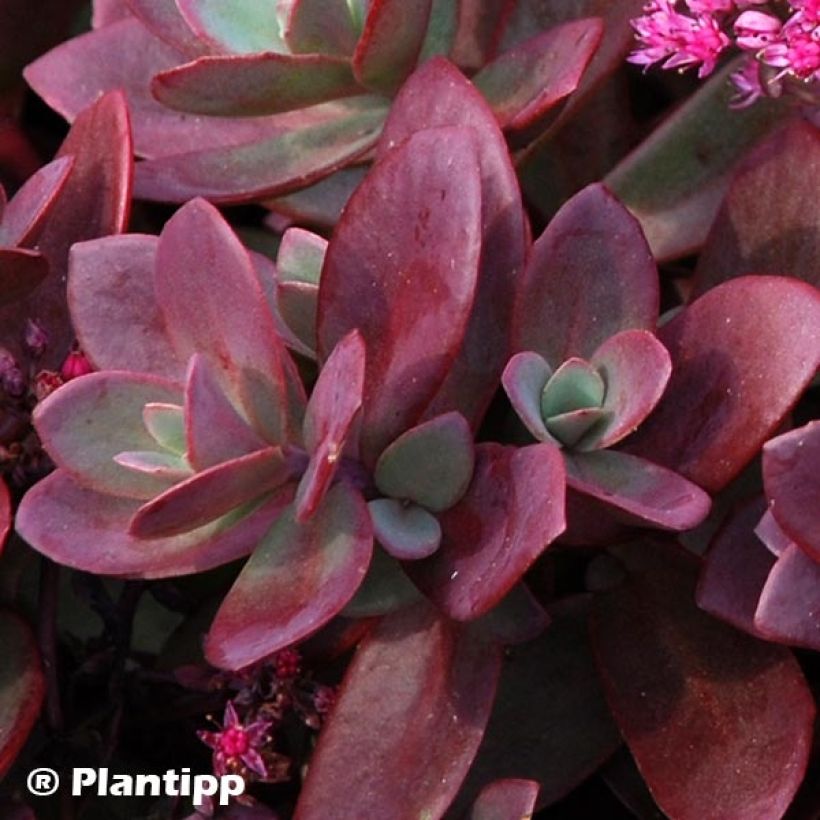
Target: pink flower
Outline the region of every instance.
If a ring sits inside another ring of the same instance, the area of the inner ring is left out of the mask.
[[[782,23],[777,17],[761,12],[749,10],[742,13],[734,23],[734,29],[737,39],[737,45],[742,49],[749,51],[756,52],[775,41],[782,28]]]
[[[761,64],[751,56],[744,61],[743,67],[731,75],[730,79],[737,93],[732,99],[730,104],[732,108],[741,109],[750,106],[765,94],[761,76]]]
[[[222,730],[217,732],[199,731],[196,735],[206,744],[213,749],[213,767],[215,775],[222,776],[228,773],[236,773],[246,768],[263,778],[268,776],[267,767],[260,751],[266,746],[270,739],[268,731],[272,725],[270,721],[256,720],[244,726],[239,719],[233,703],[229,700],[225,709]]]
[[[85,354],[78,348],[71,350],[61,366],[60,373],[61,378],[66,382],[92,372],[93,369]]]
[[[780,69],[777,79],[789,74],[801,80],[809,81],[820,79],[820,26],[808,8],[796,12],[783,26],[777,39],[762,49],[759,56],[762,62],[774,68]]]

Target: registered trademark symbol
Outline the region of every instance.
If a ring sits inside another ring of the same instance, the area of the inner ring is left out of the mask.
[[[59,776],[55,770],[47,768],[39,768],[31,771],[28,776],[26,781],[29,792],[37,796],[48,796],[54,794],[59,787]]]

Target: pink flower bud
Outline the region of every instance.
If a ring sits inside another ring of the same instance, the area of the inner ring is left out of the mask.
[[[49,341],[49,336],[45,329],[35,320],[27,318],[24,334],[24,342],[26,346],[35,358],[41,357],[47,348]]]
[[[782,27],[780,20],[768,14],[757,11],[750,10],[742,13],[735,22],[734,29],[737,39],[737,45],[744,50],[756,52],[773,42],[777,37]]]
[[[60,375],[65,382],[69,381],[73,379],[87,374],[93,372],[93,368],[88,360],[81,350],[75,349],[70,352],[63,363],[60,370]]]

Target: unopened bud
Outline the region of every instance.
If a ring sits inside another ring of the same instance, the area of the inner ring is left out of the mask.
[[[90,363],[82,351],[77,348],[70,352],[63,363],[60,370],[60,377],[66,382],[84,375],[91,373],[93,370]]]
[[[24,342],[26,346],[35,358],[41,357],[47,348],[49,341],[49,336],[43,327],[35,320],[29,318],[26,322],[24,337]]]

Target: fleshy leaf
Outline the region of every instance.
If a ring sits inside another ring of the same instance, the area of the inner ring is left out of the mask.
[[[399,560],[416,560],[428,557],[438,549],[442,538],[441,526],[435,516],[416,504],[406,504],[391,498],[383,498],[370,501],[368,507],[373,524],[374,536],[387,553]]]
[[[221,668],[240,669],[313,633],[338,613],[350,599],[365,576],[372,552],[372,531],[365,503],[357,491],[342,482],[330,490],[316,514],[306,523],[298,524],[291,509],[276,524],[245,566],[221,606],[206,640],[206,656],[210,663]]]
[[[567,482],[570,487],[595,499],[612,509],[625,513],[627,522],[673,530],[687,530],[702,522],[710,510],[711,503],[708,495],[696,485],[671,470],[620,451],[602,450],[591,452],[566,455]]]
[[[481,242],[481,195],[478,163],[472,135],[467,129],[443,128],[419,132],[377,164],[352,197],[328,248],[319,291],[318,339],[320,356],[325,356],[349,330],[359,328],[368,349],[362,433],[362,457],[370,466],[393,439],[415,422],[446,375],[462,343],[476,288]]]
[[[127,577],[162,578],[198,573],[246,556],[254,549],[292,500],[294,487],[286,487],[274,494],[271,499],[255,509],[243,511],[182,535],[165,539],[141,540],[128,533],[129,524],[140,505],[140,501],[99,494],[81,487],[64,471],[58,470],[36,484],[24,497],[16,518],[17,531],[34,548],[57,562],[86,572]]]
[[[125,0],[130,10],[144,25],[150,32],[183,53],[195,56],[207,52],[208,47],[192,31],[181,14],[177,4],[174,0]]]
[[[478,748],[493,701],[500,665],[500,651],[480,640],[468,630],[438,616],[432,607],[421,603],[384,618],[364,640],[347,671],[337,703],[322,732],[294,816],[300,820],[355,820],[366,817],[389,817],[398,820],[441,817],[452,800]]]
[[[423,45],[431,10],[431,0],[372,0],[369,7],[363,33],[357,45],[353,58],[353,69],[356,77],[362,85],[379,94],[393,95],[413,70]]]
[[[475,802],[469,820],[519,820],[532,817],[540,785],[534,780],[506,779],[493,782],[484,787]]]
[[[153,451],[141,451],[121,452],[114,457],[114,461],[118,464],[132,470],[150,475],[173,482],[185,480],[193,474],[190,466],[185,459],[176,454],[159,452]]]
[[[141,373],[150,373],[181,381],[185,373],[185,364],[172,345],[154,288],[154,274],[157,240],[154,236],[129,234],[120,236],[111,236],[75,244],[71,250],[69,260],[68,296],[71,315],[82,349],[93,365],[99,370],[125,370]]]
[[[779,557],[793,542],[791,538],[785,533],[778,523],[773,514],[771,508],[767,508],[754,529],[755,534],[763,543],[774,556]]]
[[[653,330],[658,318],[659,290],[656,266],[638,223],[615,197],[601,184],[586,187],[564,205],[535,244],[519,289],[513,333],[515,349],[536,351],[554,368],[572,356],[588,359],[602,343],[620,331],[635,328]]]
[[[155,402],[181,404],[181,388],[170,381],[149,375],[108,371],[87,375],[69,382],[49,396],[35,408],[33,416],[36,428],[50,457],[87,488],[106,493],[147,500],[170,486],[167,481],[136,474],[116,464],[113,459],[119,452],[157,449],[156,443],[144,427],[142,416],[144,405]]]
[[[318,286],[328,243],[326,239],[314,233],[300,228],[295,227],[289,229],[283,234],[276,261],[279,282],[298,282]]]
[[[425,412],[425,419],[457,409],[476,428],[494,395],[510,353],[509,331],[514,298],[529,245],[529,233],[518,184],[505,139],[488,104],[461,72],[444,58],[438,57],[430,60],[413,74],[403,87],[393,103],[378,150],[381,157],[419,129],[446,126],[468,126],[476,131],[479,166],[481,171],[483,244],[475,300],[460,352],[447,376]]]
[[[0,480],[0,553],[2,553],[3,547],[10,531],[13,521],[12,503],[8,487],[5,480]]]
[[[396,499],[412,501],[434,512],[439,512],[449,509],[461,499],[469,486],[473,474],[474,454],[472,433],[466,420],[459,413],[449,413],[421,424],[404,433],[387,447],[378,460],[375,468],[374,479],[377,487],[385,495]]]
[[[586,450],[610,447],[634,431],[650,413],[661,398],[671,375],[671,360],[668,352],[652,333],[645,331],[635,330],[622,332],[606,341],[591,357],[590,364],[596,368],[606,384],[606,395],[601,409],[608,415],[582,441],[579,449]]]
[[[277,2],[261,3],[256,0],[231,0],[230,5],[221,0],[176,0],[176,5],[185,21],[201,42],[205,42],[212,49],[218,52],[241,54],[260,52],[280,52],[286,49],[281,37],[281,22]]]
[[[498,604],[474,622],[475,628],[493,640],[505,646],[510,646],[529,642],[540,636],[551,623],[552,619],[523,581],[515,585]]]
[[[760,276],[736,278],[709,291],[662,327],[658,335],[672,357],[672,377],[660,403],[626,446],[632,452],[669,467],[713,493],[723,488],[746,465],[778,427],[820,365],[820,291],[795,279]]]
[[[671,546],[661,543],[619,549],[617,554],[630,573],[626,584],[596,599],[592,636],[607,699],[620,729],[655,799],[664,813],[679,820],[699,820],[704,817],[741,817],[753,820],[783,816],[803,778],[810,748],[815,711],[812,695],[790,651],[760,641],[728,627],[697,609],[692,601],[697,562]]]
[[[814,421],[802,427],[779,436],[767,442],[763,448],[763,470],[764,484],[774,518],[787,535],[815,561],[820,562],[820,421]]]
[[[439,518],[443,534],[441,548],[430,559],[405,567],[413,581],[450,617],[461,621],[471,620],[487,613],[512,589],[535,560],[564,529],[564,468],[560,451],[552,444],[542,443],[519,449],[492,444],[477,445],[475,471],[471,485],[462,501]]]
[[[545,426],[541,412],[541,398],[544,388],[552,374],[552,370],[543,357],[534,352],[523,352],[513,356],[503,373],[502,384],[512,405],[522,422],[536,439],[544,441],[552,441],[551,437]]]
[[[147,430],[154,440],[163,448],[177,455],[183,455],[187,449],[185,430],[184,410],[182,406],[172,404],[150,403],[143,408],[143,421]]]
[[[603,30],[601,20],[594,18],[569,22],[553,27],[510,49],[482,68],[473,78],[473,82],[489,102],[503,128],[513,130],[524,130],[538,124],[551,109],[575,90],[600,41]]]
[[[238,56],[208,56],[158,74],[152,82],[152,92],[161,103],[179,111],[205,115],[230,116],[263,116],[281,113],[360,93],[362,89],[353,78],[348,62],[316,54],[306,55],[288,55],[265,52]]]
[[[606,391],[606,386],[600,374],[586,361],[576,358],[570,358],[561,365],[550,378],[541,393],[541,414],[544,419],[578,410],[597,408],[601,407]]]
[[[422,599],[421,593],[404,572],[400,563],[377,545],[373,549],[373,554],[367,574],[351,600],[344,608],[343,613],[346,617],[358,619],[384,615],[406,607]]]
[[[593,428],[604,422],[607,415],[602,409],[597,408],[585,408],[574,410],[548,418],[545,423],[550,435],[563,446],[571,449]]]
[[[135,513],[129,528],[130,534],[143,539],[159,538],[182,534],[205,525],[279,487],[293,478],[291,465],[279,447],[270,447],[211,467],[174,486],[147,502]]]
[[[23,746],[38,717],[45,692],[45,684],[35,638],[27,624],[15,614],[4,610],[0,614],[0,643],[3,647],[4,662],[0,667],[0,778],[4,777],[12,765]]]
[[[48,276],[49,270],[48,260],[39,252],[31,250],[0,247],[0,306],[12,305],[27,296]]]
[[[74,164],[73,158],[67,156],[56,159],[42,168],[29,178],[4,209],[0,208],[0,246],[29,246],[35,243],[43,224],[55,202],[64,188]]]
[[[285,281],[276,284],[276,308],[278,316],[284,326],[278,329],[284,342],[292,349],[309,359],[316,359],[316,330],[318,295],[318,286],[303,282]]]
[[[290,51],[296,54],[307,53],[317,53],[341,57],[352,55],[355,48],[359,34],[352,15],[350,5],[347,0],[295,0],[291,7],[283,34]]]

